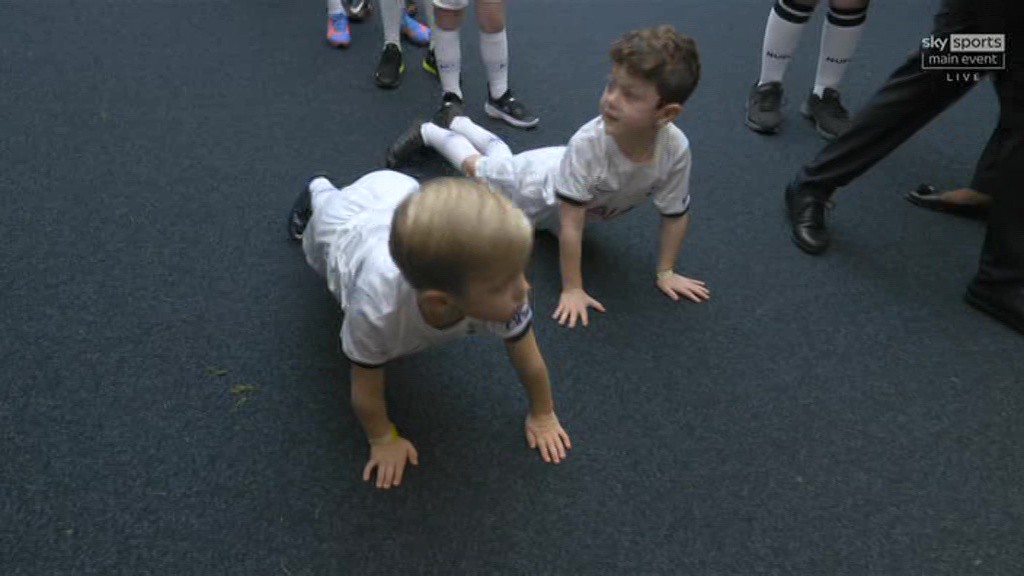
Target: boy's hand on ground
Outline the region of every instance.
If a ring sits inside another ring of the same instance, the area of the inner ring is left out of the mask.
[[[557,463],[566,458],[566,450],[571,448],[570,438],[560,424],[556,415],[553,412],[545,415],[539,416],[528,414],[525,424],[526,437],[530,448],[539,450],[544,461]]]
[[[398,436],[396,439],[385,444],[371,446],[370,460],[364,469],[363,476],[363,481],[369,481],[373,470],[376,466],[376,487],[386,489],[393,486],[398,487],[402,479],[407,460],[414,465],[418,465],[418,453],[410,441]]]
[[[577,318],[580,318],[583,326],[588,326],[588,321],[587,308],[591,307],[601,312],[606,311],[601,303],[593,298],[582,289],[573,289],[563,291],[560,296],[558,305],[552,318],[557,319],[559,324],[564,326],[568,321],[568,328],[575,328]]]
[[[698,303],[709,299],[710,293],[703,281],[688,278],[673,272],[672,274],[663,278],[657,278],[656,283],[659,289],[674,301],[678,301],[680,296],[684,296],[689,299]]]

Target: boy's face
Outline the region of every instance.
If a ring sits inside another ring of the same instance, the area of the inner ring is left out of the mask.
[[[505,322],[512,319],[517,309],[526,302],[530,286],[522,269],[514,273],[495,276],[483,276],[471,277],[464,297],[456,299],[456,304],[463,310],[466,315],[480,320],[496,322]]]
[[[681,108],[676,104],[660,106],[661,100],[654,83],[645,79],[630,74],[623,65],[613,64],[611,73],[600,101],[600,110],[605,126],[606,133],[612,136],[620,136],[638,133],[655,131],[675,116]]]

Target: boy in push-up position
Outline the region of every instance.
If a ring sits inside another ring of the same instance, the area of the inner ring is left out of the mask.
[[[566,146],[544,147],[514,155],[501,139],[450,108],[442,109],[431,122],[416,123],[391,146],[386,157],[389,168],[403,164],[424,145],[440,152],[453,166],[499,190],[524,211],[537,228],[549,230],[559,235],[562,289],[554,318],[572,328],[579,317],[584,326],[588,324],[587,307],[604,312],[604,306],[584,290],[581,272],[582,233],[586,222],[608,220],[627,212],[651,196],[661,216],[657,265],[653,277],[658,288],[675,301],[682,296],[699,303],[711,295],[703,282],[677,274],[673,269],[689,223],[691,154],[687,137],[672,123],[697,85],[701,71],[696,43],[667,25],[628,32],[611,45],[612,70],[600,101],[600,115],[581,127]]]
[[[524,274],[532,246],[533,232],[527,219],[519,209],[481,183],[462,178],[437,179],[420,185],[408,176],[389,170],[369,173],[340,191],[325,176],[312,179],[296,200],[289,217],[289,236],[301,241],[308,264],[322,276],[345,312],[341,331],[342,349],[351,362],[351,403],[368,439],[371,454],[362,474],[367,482],[375,468],[378,489],[400,485],[406,463],[418,464],[418,453],[410,441],[401,436],[388,416],[384,393],[385,367],[389,361],[474,332],[487,333],[503,338],[511,360],[530,401],[524,429],[529,446],[538,449],[544,461],[559,463],[571,443],[555,414],[547,368],[532,331],[532,312],[527,299],[529,287]]]

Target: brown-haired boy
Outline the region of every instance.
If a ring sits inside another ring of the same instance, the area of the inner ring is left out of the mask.
[[[530,406],[524,429],[530,448],[537,448],[545,461],[560,462],[571,442],[555,415],[546,365],[537,345],[532,328],[532,312],[527,299],[529,287],[524,274],[532,246],[533,230],[522,212],[482,183],[462,178],[437,179],[420,185],[408,176],[389,170],[369,173],[340,191],[325,177],[314,177],[298,196],[289,217],[289,236],[302,242],[307,261],[326,281],[345,313],[341,331],[342,349],[352,364],[351,393],[352,406],[367,435],[371,455],[362,475],[367,481],[376,467],[376,485],[383,489],[400,484],[407,461],[418,464],[417,451],[388,418],[384,394],[385,366],[389,361],[471,333],[489,333],[503,338],[510,358],[527,393]]]
[[[386,159],[390,168],[402,164],[421,146],[433,147],[464,173],[484,181],[510,198],[539,227],[559,234],[563,290],[553,317],[572,328],[578,319],[586,326],[588,306],[604,312],[603,305],[584,291],[580,267],[583,229],[586,221],[600,221],[619,216],[650,197],[661,214],[658,260],[653,278],[658,288],[675,301],[682,295],[698,303],[710,297],[704,283],[675,273],[673,268],[688,226],[691,155],[687,137],[672,123],[698,83],[700,74],[699,54],[695,42],[667,25],[628,32],[610,46],[611,74],[600,101],[600,115],[580,128],[566,146],[540,148],[514,155],[501,139],[462,116],[437,115],[432,122],[414,125],[391,146]]]

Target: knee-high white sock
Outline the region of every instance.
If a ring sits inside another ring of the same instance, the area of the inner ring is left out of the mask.
[[[343,13],[347,14],[347,10],[340,0],[327,0],[327,12],[329,15],[332,14]]]
[[[506,31],[502,31],[495,33],[480,32],[480,49],[488,80],[490,94],[492,98],[496,99],[504,95],[508,88],[508,47]]]
[[[461,171],[463,170],[463,162],[469,157],[481,154],[466,137],[428,122],[421,126],[421,135],[425,144],[433,148],[443,156],[448,162]]]
[[[443,92],[451,92],[462,98],[462,93],[460,85],[461,60],[460,34],[458,29],[452,30],[437,29],[437,33],[433,35],[436,39],[435,54]]]
[[[401,21],[405,8],[404,0],[378,0],[381,21],[383,32],[384,45],[391,43],[396,45],[401,49],[400,35]]]
[[[471,119],[465,116],[456,116],[450,124],[450,130],[465,137],[476,149],[485,156],[493,158],[510,157],[512,153],[508,145],[498,136],[480,126],[473,123]]]
[[[813,91],[820,98],[826,88],[837,89],[858,45],[866,18],[867,7],[862,9],[844,10],[830,8],[826,21],[823,25],[817,69]]]
[[[758,83],[760,85],[770,82],[782,82],[789,63],[799,43],[803,30],[813,11],[813,7],[802,6],[790,0],[776,0],[766,24],[762,52],[762,60],[760,77]]]
[[[431,0],[423,0],[420,4],[424,16],[425,22],[431,32],[429,44],[429,49],[434,51],[436,43],[436,37],[437,29],[434,10],[433,1]]]
[[[317,211],[320,205],[322,205],[324,195],[336,190],[335,186],[331,181],[324,177],[318,177],[310,182],[309,187],[311,195],[311,203],[313,211]]]

